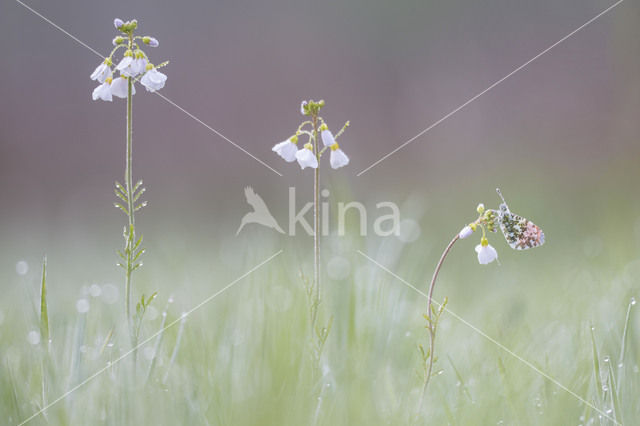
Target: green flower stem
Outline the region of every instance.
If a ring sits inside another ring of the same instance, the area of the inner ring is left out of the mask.
[[[133,341],[134,337],[133,328],[133,320],[131,312],[131,295],[132,291],[131,284],[131,277],[133,270],[133,243],[135,240],[135,212],[132,173],[132,139],[133,135],[132,122],[132,106],[133,82],[131,78],[128,78],[127,107],[127,122],[126,155],[125,184],[127,200],[128,224],[128,232],[126,256],[127,260],[126,270],[125,293],[125,309],[128,322],[130,335]],[[129,48],[131,48],[133,41],[132,36],[129,34]]]
[[[434,355],[434,349],[437,321],[437,317],[434,318],[432,305],[433,299],[433,293],[438,275],[444,261],[453,246],[459,238],[459,234],[456,234],[444,251],[435,269],[429,288],[427,306],[427,319],[428,323],[427,328],[429,332],[429,345],[428,360],[425,371],[424,381],[421,392],[418,405],[417,416],[420,413],[425,393],[432,374]]]
[[[315,321],[317,318],[317,311],[320,300],[320,252],[319,221],[320,217],[319,210],[319,200],[320,184],[319,167],[314,169],[314,276],[315,294],[316,314],[313,319],[313,325],[315,325]],[[318,159],[319,157],[318,144],[319,143],[318,134],[318,119],[315,113],[312,118],[313,123],[314,144],[313,142],[314,153]]]

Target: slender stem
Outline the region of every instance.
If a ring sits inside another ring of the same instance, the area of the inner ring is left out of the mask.
[[[419,400],[417,415],[421,410],[424,396],[432,374],[434,354],[434,350],[436,327],[436,323],[437,319],[434,318],[432,305],[433,299],[433,293],[438,275],[442,265],[446,257],[455,243],[459,238],[459,234],[457,234],[450,242],[442,254],[433,274],[428,293],[427,312],[428,320],[429,342],[428,363],[426,368],[424,381]]]
[[[315,296],[316,312],[320,301],[320,238],[319,233],[320,229],[319,224],[320,217],[319,210],[319,194],[320,190],[319,187],[320,183],[319,178],[319,167],[314,169],[314,274]],[[314,151],[314,155],[318,156],[318,136],[317,115],[313,115]]]
[[[131,296],[132,292],[131,283],[131,277],[133,270],[133,241],[135,241],[135,217],[134,219],[135,210],[133,198],[132,159],[132,139],[133,135],[132,122],[132,108],[133,80],[128,77],[127,106],[126,129],[127,133],[126,142],[126,156],[125,183],[127,195],[128,227],[128,236],[127,240],[128,250],[126,251],[127,255],[125,290],[125,309],[132,341],[134,340],[133,321],[131,314]],[[133,41],[131,34],[129,37],[129,48],[131,48]]]

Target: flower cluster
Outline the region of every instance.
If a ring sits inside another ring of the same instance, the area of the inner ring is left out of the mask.
[[[341,149],[336,140],[345,130],[348,126],[350,122],[345,123],[342,129],[334,136],[324,121],[324,119],[318,115],[319,110],[324,106],[324,101],[316,102],[312,101],[303,101],[300,108],[301,114],[311,117],[311,120],[304,121],[298,128],[295,134],[286,140],[275,145],[271,150],[275,152],[287,162],[297,161],[302,170],[308,167],[315,169],[318,168],[320,158],[327,149],[330,150],[330,164],[333,169],[337,169],[341,167],[346,166],[349,162],[349,158]],[[300,150],[297,145],[300,137],[305,135],[309,138]],[[322,142],[323,146],[319,148],[318,133]]]
[[[494,247],[489,244],[486,235],[486,231],[495,232],[496,228],[496,221],[497,217],[494,210],[485,210],[484,204],[480,203],[477,207],[477,211],[480,215],[478,219],[472,223],[464,227],[460,232],[458,236],[461,240],[470,237],[480,226],[482,230],[482,235],[480,243],[475,248],[479,263],[485,265],[490,263],[498,259],[498,254]]]
[[[168,77],[157,70],[168,64],[168,62],[163,63],[156,66],[150,62],[145,52],[140,48],[141,44],[156,48],[159,44],[155,38],[147,36],[133,36],[138,24],[136,19],[125,22],[117,17],[114,21],[114,26],[121,34],[114,38],[112,43],[115,46],[108,57],[100,64],[96,68],[89,77],[101,84],[95,88],[92,95],[93,100],[112,101],[113,96],[125,99],[128,95],[130,85],[131,87],[131,95],[135,94],[135,82],[139,81],[148,91],[153,92],[163,88]],[[121,59],[113,70],[114,60],[113,55],[121,48],[126,48]],[[120,74],[114,78],[114,70]]]

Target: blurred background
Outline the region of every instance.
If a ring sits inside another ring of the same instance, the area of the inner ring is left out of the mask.
[[[155,63],[170,59],[164,95],[281,173],[277,175],[167,102],[139,87],[134,99],[134,179],[144,179],[149,205],[136,218],[149,250],[137,279],[139,292],[160,291],[158,311],[173,293],[178,312],[194,305],[282,248],[283,255],[239,291],[214,302],[231,312],[203,311],[201,321],[229,318],[239,300],[262,300],[249,289],[266,276],[275,287],[263,287],[266,300],[288,300],[303,323],[305,303],[297,272],[312,273],[310,236],[286,237],[253,225],[234,236],[242,216],[249,210],[242,189],[252,185],[283,226],[288,214],[288,188],[295,185],[298,206],[312,200],[312,174],[275,156],[270,147],[292,135],[300,122],[299,104],[302,99],[325,99],[324,117],[335,132],[349,119],[351,123],[339,144],[352,160],[349,166],[336,171],[323,168],[323,187],[330,190],[329,204],[357,200],[368,206],[370,233],[379,201],[397,202],[403,219],[401,237],[357,237],[357,222],[350,217],[348,238],[329,237],[322,248],[327,311],[335,313],[332,348],[335,368],[345,352],[355,367],[343,383],[369,387],[365,365],[414,385],[415,340],[423,337],[424,300],[356,253],[358,248],[423,290],[443,247],[464,224],[475,219],[476,204],[497,208],[496,186],[500,186],[512,210],[535,221],[547,233],[546,247],[528,252],[512,252],[497,234],[489,240],[499,251],[502,266],[479,267],[473,249],[477,238],[459,243],[445,266],[436,297],[449,296],[451,310],[515,345],[520,354],[560,376],[582,350],[590,359],[589,323],[602,324],[598,331],[618,342],[630,297],[638,297],[640,265],[639,133],[640,129],[640,5],[627,0],[362,176],[357,174],[614,3],[600,0],[379,1],[330,1],[252,0],[186,2],[121,0],[106,2],[29,0],[28,5],[102,54],[110,52],[114,17],[139,19],[138,34],[156,36],[161,46],[146,51]],[[0,273],[0,333],[4,333],[0,354],[23,351],[36,310],[23,307],[37,304],[40,261],[48,256],[51,315],[68,325],[78,297],[89,297],[92,283],[111,292],[111,323],[121,314],[121,272],[115,265],[125,217],[113,207],[113,185],[124,173],[125,101],[93,102],[90,75],[101,59],[13,0],[0,4]],[[472,343],[473,332],[449,316],[450,350],[443,335],[442,357],[470,352],[481,360],[498,351],[489,343]],[[363,421],[367,406],[401,413],[384,392],[388,406],[380,408],[375,396],[348,409],[335,404],[325,420]],[[589,380],[567,373],[560,381],[587,389]],[[213,353],[228,336],[220,330],[209,342]],[[493,424],[510,416],[499,411],[482,418]],[[583,407],[568,396],[576,408],[567,415],[578,422]],[[499,377],[493,360],[484,377]],[[452,388],[461,380],[452,371],[447,363]],[[478,371],[470,361],[459,370]],[[390,343],[405,349],[385,353]],[[637,363],[635,373],[632,391],[638,391]],[[362,326],[367,339],[353,335]],[[444,384],[440,400],[451,396]],[[397,337],[380,338],[381,329]],[[304,404],[297,414],[306,422]],[[559,347],[544,347],[555,338]]]

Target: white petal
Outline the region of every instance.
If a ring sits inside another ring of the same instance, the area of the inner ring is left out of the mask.
[[[275,152],[280,156],[287,162],[292,162],[296,160],[296,154],[298,150],[296,145],[289,140],[286,140],[275,145],[271,150]]]
[[[331,147],[334,143],[335,145],[335,140],[333,134],[328,130],[324,130],[321,132],[321,136],[324,146],[327,147]]]
[[[106,79],[112,75],[112,72],[109,66],[107,66],[104,62],[97,67],[91,75],[90,78],[91,80],[95,80],[101,83],[104,83]]]
[[[134,60],[131,66],[132,71],[135,72],[136,75],[144,72],[146,68],[147,62],[146,58],[142,57],[144,58],[139,58]]]
[[[475,249],[478,255],[478,259],[479,263],[484,265],[488,264],[492,262],[498,258],[497,251],[490,245],[485,246],[479,245]]]
[[[145,73],[141,79],[140,82],[145,86],[147,90],[153,92],[163,88],[168,77],[154,68]]]
[[[112,101],[111,86],[106,82],[95,88],[92,94],[92,99],[95,100],[100,99],[104,101]]]
[[[128,82],[126,78],[120,77],[113,80],[111,87],[111,91],[113,95],[122,98],[126,98],[127,96]]]
[[[314,153],[310,150],[306,148],[298,150],[296,154],[296,158],[302,170],[303,168],[310,167],[314,169],[318,167],[318,162],[316,157]]]
[[[332,169],[337,169],[341,167],[345,166],[349,163],[349,159],[347,155],[340,149],[332,150],[331,149],[330,162]]]
[[[119,63],[116,67],[117,70],[121,71],[126,68],[130,66],[133,61],[133,58],[130,56],[125,56]]]
[[[474,231],[473,230],[470,226],[466,226],[460,231],[459,236],[460,239],[464,239],[472,235]]]

